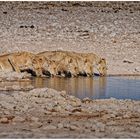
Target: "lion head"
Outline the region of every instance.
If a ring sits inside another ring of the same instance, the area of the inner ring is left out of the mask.
[[[100,75],[103,76],[107,75],[107,66],[105,58],[101,58],[99,62],[98,63],[97,69],[98,69]]]

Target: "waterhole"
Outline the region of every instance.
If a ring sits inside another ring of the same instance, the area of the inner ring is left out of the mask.
[[[92,99],[104,99],[114,97],[112,98],[123,99],[127,99],[140,100],[140,77],[131,76],[129,77],[96,77],[90,78],[86,77],[72,78],[60,78],[56,77],[52,78],[34,78],[29,82],[11,83],[12,85],[14,84],[18,84],[22,87],[25,87],[31,85],[35,87],[36,88],[42,88],[46,87],[55,89],[59,91],[65,90],[68,94],[75,96],[81,99],[88,97]]]

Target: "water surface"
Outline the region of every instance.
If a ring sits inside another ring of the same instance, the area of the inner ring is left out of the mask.
[[[33,81],[33,85],[40,88],[45,87],[53,88],[60,91],[63,90],[67,91],[67,93],[75,96],[82,99],[83,98],[88,97],[94,99],[102,99],[109,98],[113,97],[119,99],[129,99],[140,100],[140,77],[134,77],[130,76],[132,77],[96,77],[90,78],[86,77],[72,78],[44,78],[46,79],[40,78],[35,78]]]
[[[22,88],[30,85],[34,86],[36,88],[42,88],[46,87],[55,89],[59,91],[65,90],[68,94],[73,95],[81,99],[88,97],[94,99],[104,99],[114,97],[112,98],[123,99],[129,99],[140,100],[140,77],[132,76],[128,76],[130,77],[94,77],[90,78],[86,77],[70,78],[60,78],[56,77],[52,78],[34,78],[30,81],[26,82],[13,82],[1,83],[1,86],[20,85],[18,86],[22,87]],[[5,93],[2,91],[0,91],[0,93]]]

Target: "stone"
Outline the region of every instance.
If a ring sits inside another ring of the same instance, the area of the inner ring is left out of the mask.
[[[81,102],[77,101],[76,102],[72,101],[70,103],[73,107],[77,107],[81,106]]]
[[[30,123],[30,126],[33,128],[38,128],[42,127],[43,124],[39,122],[32,122],[34,123]]]
[[[23,108],[24,112],[26,110],[28,110],[29,106],[30,105],[25,104]]]
[[[132,116],[128,114],[124,114],[123,117],[123,118],[128,119]]]
[[[127,60],[123,60],[123,63],[129,63],[129,64],[133,63],[133,61]]]
[[[61,123],[60,123],[56,126],[60,129],[63,128],[63,124]]]
[[[70,124],[69,123],[65,123],[63,124],[64,128],[70,128]]]
[[[31,117],[31,121],[38,122],[39,120],[39,118],[35,117]]]
[[[52,129],[50,130],[57,129],[57,127],[53,125],[49,125],[45,127],[42,128],[45,130],[49,130]]]
[[[5,115],[9,115],[11,113],[7,110],[3,110],[5,111],[3,112]]]
[[[91,128],[91,131],[96,131],[97,129],[97,127],[94,123]]]
[[[137,66],[134,70],[134,71],[139,72],[140,72],[139,68]]]
[[[3,101],[0,102],[0,103],[4,109],[5,108],[11,110],[13,110],[14,106],[13,104]]]
[[[70,130],[78,130],[79,128],[78,127],[74,125],[70,125]]]
[[[93,102],[93,100],[87,97],[88,98],[84,98],[82,101],[82,103],[88,103]]]
[[[9,123],[9,122],[8,118],[4,117],[0,119],[0,123]]]
[[[25,120],[23,117],[17,116],[14,118],[13,117],[13,122],[24,122]]]
[[[96,131],[104,132],[105,130],[105,125],[103,123],[99,122],[96,124],[96,125],[98,129]]]
[[[81,108],[75,108],[71,110],[73,112],[71,113],[78,112],[82,112]]]
[[[12,88],[14,90],[20,90],[21,89],[19,85],[13,85]]]

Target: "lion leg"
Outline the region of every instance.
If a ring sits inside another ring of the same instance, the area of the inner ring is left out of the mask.
[[[17,67],[13,59],[11,58],[13,57],[9,57],[8,60],[14,70],[15,71],[19,73],[21,72],[18,66]]]

